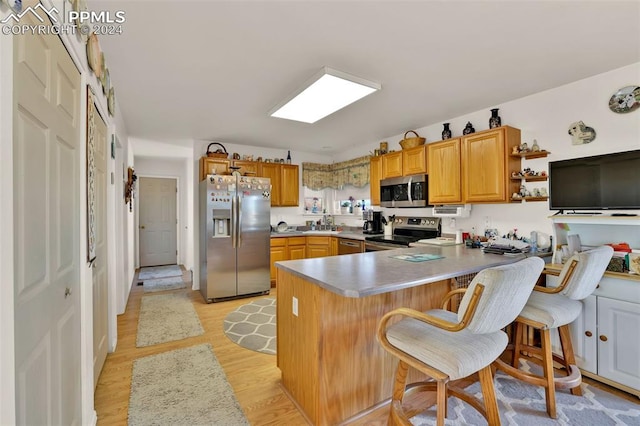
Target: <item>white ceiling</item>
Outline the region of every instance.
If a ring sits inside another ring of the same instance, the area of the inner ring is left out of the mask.
[[[125,11],[123,34],[99,37],[129,136],[154,140],[197,139],[331,154],[348,146],[375,142],[410,129],[429,125],[640,61],[640,1],[287,1],[197,1],[89,0],[91,10]],[[269,117],[268,112],[322,67],[326,66],[381,83],[382,90],[312,125]],[[640,83],[640,75],[638,81],[621,82],[621,86]],[[570,100],[567,105],[556,105],[551,108],[570,108]]]

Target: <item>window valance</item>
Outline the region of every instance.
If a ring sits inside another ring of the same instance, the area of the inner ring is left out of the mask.
[[[321,190],[326,188],[341,189],[348,184],[357,187],[363,187],[369,183],[370,163],[370,155],[365,156],[342,162],[330,164],[310,163],[302,162],[302,179],[303,185],[313,190]]]

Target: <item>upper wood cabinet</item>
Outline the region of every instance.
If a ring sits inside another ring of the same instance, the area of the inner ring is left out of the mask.
[[[237,170],[241,173],[240,174],[244,175],[248,172],[256,175],[257,176],[261,176],[260,171],[261,173],[261,162],[249,161],[238,160],[234,160],[232,166],[241,168]]]
[[[513,147],[520,144],[520,130],[507,126],[463,136],[461,140],[462,156],[462,176],[463,200],[467,203],[495,203],[508,202],[512,193],[518,191],[520,182],[510,180],[510,170],[520,170],[520,158],[510,157]]]
[[[222,158],[208,157],[205,156],[200,158],[200,180],[204,180],[208,174],[229,174],[230,170],[231,161],[227,159]]]
[[[375,156],[370,158],[370,197],[372,205],[380,205],[380,181],[382,174],[382,156]]]
[[[396,151],[398,152],[389,153],[382,156],[382,178],[400,177],[403,176],[403,169],[402,164],[403,156],[402,151]]]
[[[427,153],[425,144],[417,147],[402,150],[402,168],[404,176],[416,174],[427,174]]]
[[[299,202],[299,186],[298,165],[291,165],[271,163],[261,163],[261,176],[271,179],[272,190],[271,191],[271,206],[298,206]]]
[[[461,138],[457,138],[429,144],[427,146],[427,162],[429,174],[428,191],[430,204],[458,204],[463,202],[462,196],[461,175]]]
[[[281,165],[282,169],[281,174],[281,186],[282,190],[280,196],[281,196],[280,205],[283,206],[299,206],[299,180],[298,165],[289,165],[285,164]]]

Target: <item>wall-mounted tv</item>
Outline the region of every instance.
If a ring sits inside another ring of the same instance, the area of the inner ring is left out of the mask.
[[[551,210],[593,210],[616,209],[640,209],[640,150],[630,151],[580,158],[549,162],[549,206]]]

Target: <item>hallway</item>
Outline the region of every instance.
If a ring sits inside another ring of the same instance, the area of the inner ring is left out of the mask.
[[[205,304],[199,292],[191,290],[190,273],[184,271],[183,276],[188,289],[171,290],[175,292],[185,292],[191,299],[205,331],[204,335],[140,348],[136,348],[136,337],[141,300],[144,295],[156,295],[170,292],[145,293],[142,286],[133,285],[125,313],[118,317],[118,344],[115,352],[108,355],[96,389],[95,402],[99,426],[126,425],[127,421],[130,387],[133,361],[138,358],[204,343],[211,343],[216,356],[223,368],[239,402],[247,418],[252,425],[306,425],[305,421],[293,404],[284,393],[279,383],[280,372],[276,366],[276,356],[251,351],[238,346],[226,337],[222,328],[225,315],[252,299],[241,299],[213,304]],[[275,297],[275,289],[272,289],[271,297]],[[138,281],[136,272],[134,283]]]

